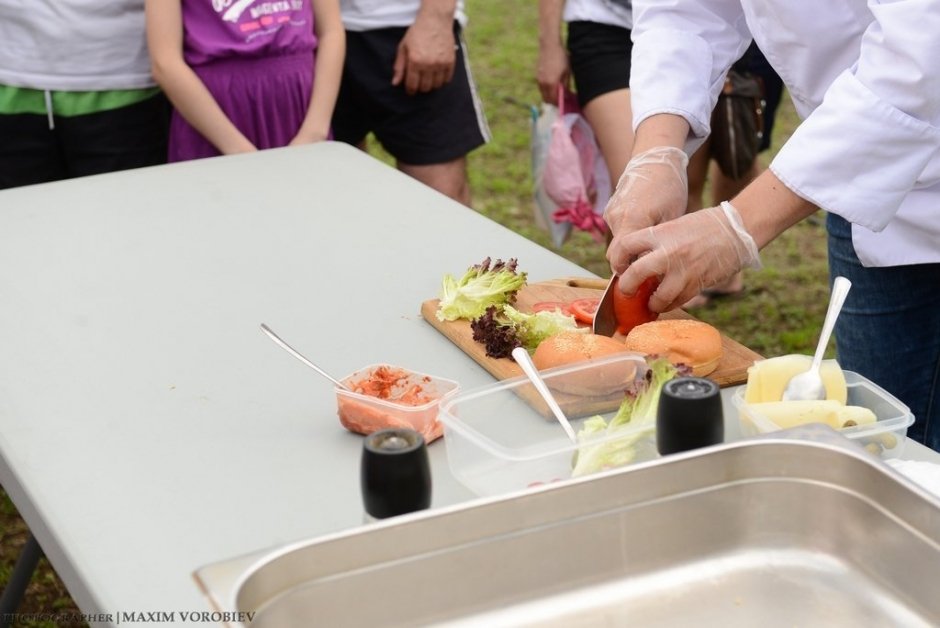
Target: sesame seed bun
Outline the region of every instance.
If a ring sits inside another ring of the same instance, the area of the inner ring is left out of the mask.
[[[632,354],[621,341],[605,336],[588,333],[564,332],[550,337],[539,344],[533,356],[533,362],[540,371],[621,354]],[[642,362],[641,357],[638,361],[623,360],[590,367],[583,370],[547,378],[546,383],[553,389],[570,394],[586,396],[604,396],[623,390],[636,376],[637,364]]]
[[[633,327],[626,337],[625,346],[630,350],[646,354],[657,354],[666,356],[674,364],[684,363],[692,368],[694,376],[703,376],[712,372],[717,368],[722,356],[722,345],[721,336],[717,329],[710,325],[701,321],[688,319],[662,319]]]

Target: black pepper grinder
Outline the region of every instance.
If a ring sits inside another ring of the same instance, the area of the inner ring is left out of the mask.
[[[724,425],[722,405],[719,387],[709,379],[693,377],[680,377],[667,382],[662,388],[657,411],[657,448],[661,456],[720,443],[724,441]]]
[[[426,444],[421,434],[413,430],[392,428],[378,431],[366,436],[363,447],[360,472],[362,496],[367,520],[382,519],[428,508],[431,502],[431,476]]]

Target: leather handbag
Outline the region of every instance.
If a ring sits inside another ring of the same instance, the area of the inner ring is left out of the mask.
[[[710,153],[724,175],[732,179],[740,179],[748,172],[757,156],[763,133],[763,87],[759,77],[731,69],[728,74],[711,118]]]

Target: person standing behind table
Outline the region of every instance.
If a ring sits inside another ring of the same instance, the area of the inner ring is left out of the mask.
[[[0,0],[0,189],[165,163],[169,105],[151,76],[144,32],[144,0]]]
[[[612,182],[617,182],[630,157],[633,138],[629,83],[632,46],[631,37],[632,19],[629,0],[539,0],[539,51],[536,76],[543,102],[557,105],[559,84],[566,88],[573,76],[579,107],[593,130]],[[567,24],[567,51],[561,37],[562,20]]]
[[[333,120],[336,139],[363,148],[368,134],[372,132],[385,150],[394,157],[399,170],[469,207],[471,198],[467,174],[467,154],[491,138],[472,76],[462,31],[467,22],[463,0],[341,0],[342,15],[347,34],[348,48],[339,98]]]
[[[172,162],[322,141],[330,136],[330,121],[338,89],[345,47],[344,36],[337,0],[291,0],[287,2],[218,2],[206,0],[146,0],[148,40],[153,61],[153,73],[174,105],[169,144],[169,158]]]
[[[836,326],[837,356],[842,368],[858,372],[895,395],[910,408],[916,420],[907,435],[940,452],[940,212],[940,74],[935,71],[940,44],[940,4],[906,0],[883,4],[819,0],[811,4],[779,0],[679,0],[667,4],[656,0],[635,0],[632,91],[636,132],[634,155],[606,211],[615,236],[607,255],[613,269],[623,273],[619,287],[629,295],[648,275],[664,277],[648,303],[656,312],[671,309],[746,266],[759,266],[758,249],[819,208],[826,209],[830,276],[847,276],[854,283]],[[752,36],[784,82],[802,122],[765,171],[729,202],[685,215],[686,197],[676,192],[673,168],[651,166],[638,159],[648,152],[660,155],[664,164],[678,163],[707,136],[709,116],[728,68],[744,51]]]

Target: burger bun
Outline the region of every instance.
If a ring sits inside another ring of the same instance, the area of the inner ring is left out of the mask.
[[[582,396],[604,396],[622,392],[636,377],[638,366],[644,364],[643,359],[632,352],[620,341],[606,336],[589,333],[563,332],[548,338],[539,344],[533,356],[533,362],[540,371],[572,365],[590,360],[597,363],[582,369],[575,369],[570,372],[555,374],[546,377],[546,383],[550,388],[563,393]],[[618,360],[611,356],[624,356]]]
[[[715,327],[704,322],[691,319],[660,319],[655,321],[636,326],[628,334],[625,341],[625,347],[629,350],[649,355],[656,354],[665,356],[674,364],[684,364],[691,368],[694,376],[704,376],[711,373],[717,368],[723,354],[721,335]]]

